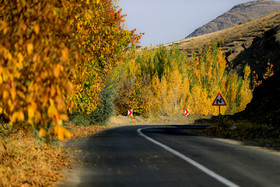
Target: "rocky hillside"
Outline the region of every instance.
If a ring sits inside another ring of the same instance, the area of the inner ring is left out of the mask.
[[[214,32],[221,30],[241,24],[260,17],[267,14],[280,10],[280,2],[275,1],[263,0],[256,0],[258,1],[253,1],[237,5],[227,12],[221,15],[212,21],[195,30],[195,31],[186,37],[187,38],[194,37]]]
[[[264,32],[262,36],[255,37],[250,46],[245,47],[243,51],[238,54],[232,61],[233,69],[237,70],[238,72],[242,72],[243,69],[246,64],[250,65],[251,69],[256,72],[259,76],[259,78],[262,78],[267,71],[267,70],[271,65],[268,64],[272,64],[272,70],[273,70],[275,74],[276,72],[280,73],[280,52],[279,54],[280,48],[280,23],[278,23],[278,25]],[[280,81],[278,84],[280,85]]]
[[[256,87],[253,93],[253,98],[252,102],[248,104],[245,110],[234,115],[232,119],[245,119],[260,124],[264,123],[278,126],[280,122],[280,52],[280,11],[279,11],[261,17],[255,20],[220,31],[193,38],[186,39],[165,45],[166,47],[170,47],[175,44],[181,51],[186,51],[190,56],[192,52],[197,51],[211,41],[217,41],[224,52],[229,65],[236,71],[242,74],[245,65],[250,64],[253,73],[255,71],[262,83],[260,86]],[[264,80],[263,78],[267,71],[267,67],[271,67],[272,63],[274,75],[271,77]],[[254,76],[252,73],[252,80]]]
[[[202,47],[213,41],[219,42],[220,47],[224,52],[226,56],[228,62],[230,63],[244,50],[250,47],[254,39],[262,37],[265,32],[279,25],[280,23],[280,11],[279,11],[261,17],[255,20],[233,27],[219,31],[213,33],[207,34],[193,38],[189,38],[171,43],[165,45],[166,47],[170,47],[175,44],[180,50],[187,52],[190,57],[194,51],[198,51]]]
[[[259,124],[263,123],[270,124],[277,126],[280,122],[280,52],[280,23],[279,26],[275,27],[264,33],[262,37],[255,38],[251,46],[239,54],[233,61],[234,67],[232,68],[238,69],[242,69],[245,64],[249,64],[251,66],[252,70],[257,72],[262,79],[262,83],[260,86],[256,87],[253,93],[253,100],[249,103],[244,111],[243,111],[232,116],[236,119],[245,119]],[[267,63],[274,65],[272,69],[274,75],[264,80],[263,78],[267,70]]]

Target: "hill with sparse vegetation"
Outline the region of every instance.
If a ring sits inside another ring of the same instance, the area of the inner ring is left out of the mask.
[[[277,49],[277,45],[278,39],[275,40],[274,41],[275,35],[277,39],[279,35],[275,28],[280,25],[280,11],[279,11],[261,17],[255,20],[233,27],[212,33],[201,36],[186,39],[167,44],[164,45],[170,49],[175,44],[179,50],[186,52],[189,57],[191,57],[193,52],[198,52],[200,48],[207,45],[213,41],[218,41],[220,49],[224,52],[227,61],[229,65],[230,65],[241,74],[244,67],[248,62],[250,64],[252,71],[255,71],[258,76],[261,77],[265,74],[267,65],[269,61],[276,66],[280,65],[277,58],[273,58],[278,56]],[[242,60],[244,57],[244,51],[252,50],[251,45],[257,41],[261,48],[258,48],[255,44],[254,51],[260,50],[255,54],[254,60],[249,62]],[[261,42],[262,37],[268,37],[268,35],[273,38],[269,40],[273,40],[274,46],[272,46],[268,43]],[[270,51],[273,49],[273,52]]]
[[[221,30],[241,24],[253,20],[270,13],[280,10],[280,2],[275,1],[263,0],[258,0],[256,1],[252,1],[236,5],[231,9],[225,13],[219,16],[215,19],[204,25],[200,27],[186,37],[187,38],[194,37],[214,32]]]
[[[213,122],[217,124],[203,133],[241,140],[258,145],[269,147],[273,149],[280,149],[279,136],[280,130],[279,126],[280,118],[280,100],[279,96],[280,92],[280,58],[279,54],[280,46],[280,12],[278,11],[261,17],[252,21],[226,29],[212,33],[171,43],[164,45],[170,48],[175,45],[182,51],[186,51],[191,58],[193,52],[198,52],[201,47],[206,46],[209,42],[218,41],[220,49],[224,52],[227,62],[229,71],[234,71],[241,75],[245,66],[249,65],[251,69],[251,79],[253,91],[253,96],[252,100],[243,111],[237,113],[231,116],[224,116],[224,120],[221,121],[214,117],[208,122]]]

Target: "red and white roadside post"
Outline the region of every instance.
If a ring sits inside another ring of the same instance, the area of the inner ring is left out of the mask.
[[[184,115],[187,116],[189,115],[189,110],[187,109],[184,110]]]
[[[133,116],[133,109],[128,109],[128,116],[131,117]]]

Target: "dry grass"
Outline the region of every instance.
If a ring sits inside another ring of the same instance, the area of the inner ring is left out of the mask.
[[[71,124],[72,125],[68,125],[69,130],[70,128],[71,133],[71,137],[74,138],[86,137],[100,132],[100,131],[110,128],[107,126],[102,126],[94,125],[85,127],[83,126],[78,126]]]
[[[206,135],[215,136],[219,137],[232,139],[241,141],[245,143],[245,144],[264,147],[275,150],[280,150],[280,128],[276,126],[274,126],[263,124],[254,124],[250,122],[244,120],[244,121],[240,120],[236,121],[228,120],[229,119],[226,120],[216,121],[212,126],[207,129],[203,131],[198,133]]]
[[[39,141],[32,136],[31,135],[27,135],[21,131],[13,134],[11,134],[7,137],[0,139],[0,186],[54,186],[55,182],[63,178],[63,175],[58,172],[65,167],[70,167],[71,159],[67,155],[65,151],[57,146],[51,145],[47,145]]]
[[[178,48],[187,52],[190,56],[193,51],[197,51],[202,47],[213,41],[218,41],[221,45],[222,50],[227,53],[227,52],[232,53],[229,60],[233,59],[238,53],[244,49],[241,45],[243,44],[247,47],[250,46],[254,38],[262,35],[266,31],[280,24],[280,11],[279,11],[261,17],[252,21],[244,23],[240,25],[212,33],[192,38],[189,38],[178,41],[164,45],[165,46],[170,47],[175,44]]]
[[[21,130],[13,133],[1,129],[0,138],[0,186],[54,186],[64,177],[62,173],[64,169],[71,169],[74,162],[73,158],[69,154],[65,149],[58,146],[58,142],[53,143],[50,145],[45,144],[44,141],[34,137],[33,133],[25,133]],[[85,137],[99,132],[109,127],[101,126],[94,126],[84,127],[72,125],[67,126],[71,130],[72,138]]]

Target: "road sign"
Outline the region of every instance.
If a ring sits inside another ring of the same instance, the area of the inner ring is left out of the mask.
[[[189,115],[189,110],[187,109],[185,109],[184,115],[187,116]]]
[[[130,109],[128,111],[128,116],[133,116],[133,111],[134,110]]]
[[[214,106],[226,106],[227,105],[224,99],[220,93],[218,93],[213,103],[211,104]]]

